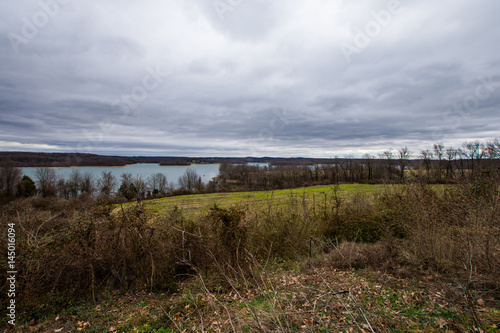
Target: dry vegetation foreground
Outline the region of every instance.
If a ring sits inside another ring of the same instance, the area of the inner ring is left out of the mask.
[[[6,331],[29,332],[411,332],[497,332],[500,325],[500,189],[498,183],[489,181],[452,186],[404,185],[393,186],[347,185],[275,191],[199,195],[165,198],[120,206],[101,204],[87,206],[73,202],[32,199],[15,202],[2,210],[2,220],[17,222],[18,308],[17,326],[12,329],[4,315],[0,321]],[[2,252],[7,244],[2,237]],[[7,272],[2,262],[2,275]]]
[[[234,280],[228,279],[231,288],[217,288],[199,275],[181,284],[176,293],[128,292],[114,292],[102,294],[96,303],[85,302],[71,305],[39,321],[34,320],[18,328],[23,332],[248,332],[450,332],[473,332],[474,323],[473,316],[477,317],[490,332],[495,332],[500,318],[500,311],[492,306],[492,300],[475,297],[475,314],[471,313],[470,306],[463,297],[463,292],[452,285],[441,281],[434,275],[423,276],[419,279],[398,278],[391,275],[371,270],[335,269],[328,264],[329,257],[325,256],[310,268],[306,264],[299,268],[297,263],[274,263],[262,266],[253,278]]]

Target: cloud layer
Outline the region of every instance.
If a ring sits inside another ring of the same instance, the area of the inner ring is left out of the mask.
[[[498,138],[500,118],[500,59],[498,1],[485,0],[478,3],[462,0],[412,2],[408,0],[369,1],[283,0],[145,1],[133,3],[114,0],[106,1],[43,0],[37,2],[4,2],[0,8],[0,150],[64,151],[130,155],[237,156],[296,156],[329,157],[379,152],[407,145],[415,153],[437,141],[457,147],[465,140]]]

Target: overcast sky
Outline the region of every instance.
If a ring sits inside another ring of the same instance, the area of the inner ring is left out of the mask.
[[[107,1],[44,0],[40,1],[1,1],[0,9],[0,150],[17,151],[80,152],[124,155],[341,157],[347,155],[378,154],[387,149],[408,146],[414,154],[438,141],[457,147],[467,140],[478,139],[486,141],[500,136],[500,2],[496,0],[422,0],[418,1],[368,0],[185,0]]]

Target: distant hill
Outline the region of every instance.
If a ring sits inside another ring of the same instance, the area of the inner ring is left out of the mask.
[[[270,157],[245,157],[241,158],[233,157],[183,157],[161,156],[112,156],[92,154],[76,153],[48,153],[26,152],[0,152],[0,165],[7,163],[11,163],[15,166],[20,167],[61,167],[84,166],[122,166],[130,164],[147,163],[154,163],[162,165],[189,165],[193,163],[200,164],[221,163],[225,161],[231,163],[269,163],[276,166],[281,165],[302,165],[325,164],[333,164],[348,160],[344,158],[327,159],[323,158],[304,158],[300,157],[294,158]],[[419,160],[411,160],[410,162],[414,163]],[[363,160],[361,159],[352,159],[355,160]]]
[[[130,163],[134,163],[133,161],[127,158],[116,156],[105,156],[92,154],[72,153],[42,153],[20,152],[0,152],[0,165],[9,161],[18,167],[59,167],[82,166],[123,166]]]
[[[27,152],[0,152],[0,165],[7,163],[11,163],[18,167],[60,167],[83,166],[123,166],[128,164],[147,163],[157,163],[163,165],[189,165],[193,163],[201,164],[229,162],[230,163],[263,163],[286,164],[302,164],[325,163],[332,160],[327,160],[299,158],[279,158],[265,157],[261,158],[251,157],[238,158],[232,157],[186,157],[156,156],[142,157],[110,156],[93,154],[75,153],[49,153]]]

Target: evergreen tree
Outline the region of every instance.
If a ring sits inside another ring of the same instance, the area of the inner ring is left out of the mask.
[[[34,181],[28,176],[24,175],[22,178],[21,182],[24,196],[27,197],[34,196],[37,192],[36,186]]]

